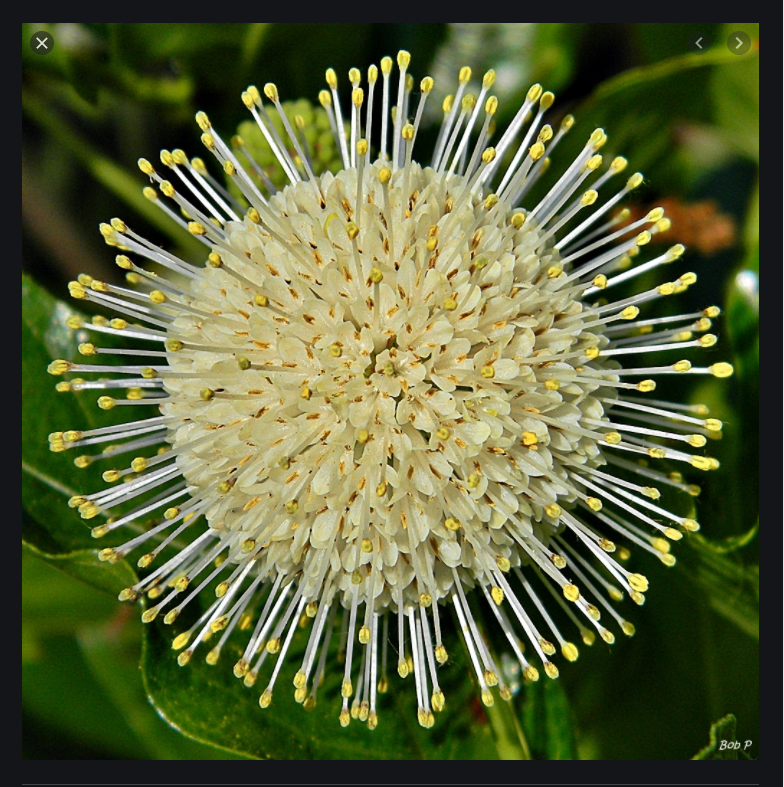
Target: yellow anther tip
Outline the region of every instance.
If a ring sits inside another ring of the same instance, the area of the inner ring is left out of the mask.
[[[640,186],[644,179],[643,175],[638,172],[631,176],[627,181],[626,185],[629,190],[634,189]]]
[[[561,648],[561,653],[568,661],[572,662],[576,661],[579,655],[578,649],[573,643],[569,642],[564,642]]]
[[[594,203],[598,197],[598,193],[595,189],[590,189],[584,193],[581,199],[581,204],[584,206],[588,206]]]
[[[678,282],[682,285],[689,286],[697,282],[697,277],[696,273],[692,272],[687,272],[679,277]]]
[[[623,171],[626,167],[628,162],[626,158],[620,156],[613,159],[610,166],[611,170],[615,173],[619,173]]]
[[[556,665],[549,661],[545,661],[543,666],[546,674],[549,678],[554,679],[559,678],[559,671]]]
[[[597,512],[601,510],[603,506],[602,502],[600,499],[593,497],[587,497],[586,501],[588,505],[593,511]]]
[[[563,594],[569,601],[576,602],[580,597],[580,593],[579,588],[573,584],[569,583],[564,585],[562,589]]]
[[[628,582],[632,589],[638,592],[642,593],[646,592],[649,586],[647,578],[640,574],[635,573],[628,576]]]
[[[597,128],[592,133],[589,139],[595,150],[604,145],[607,139],[607,135],[602,128]]]
[[[265,689],[265,690],[261,695],[259,699],[259,704],[262,709],[266,709],[271,704],[272,698],[272,693],[269,689]]]
[[[494,698],[492,694],[489,689],[484,689],[481,693],[481,699],[483,704],[487,707],[492,707],[494,704]]]
[[[734,373],[734,369],[731,364],[724,362],[719,362],[709,367],[711,374],[718,378],[725,378],[730,376]]]
[[[639,315],[640,311],[638,307],[634,306],[628,306],[620,312],[620,317],[625,320],[633,320]]]

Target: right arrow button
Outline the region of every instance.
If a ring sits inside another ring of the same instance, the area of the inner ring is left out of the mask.
[[[748,52],[751,46],[751,39],[749,35],[742,31],[735,31],[728,36],[727,45],[730,52],[737,55],[742,55]]]

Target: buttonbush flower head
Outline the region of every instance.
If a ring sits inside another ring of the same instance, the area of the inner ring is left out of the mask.
[[[122,425],[51,434],[52,450],[89,449],[76,464],[104,463],[107,488],[71,499],[98,538],[135,523],[155,521],[125,543],[99,552],[109,562],[134,554],[143,578],[120,594],[121,600],[149,599],[142,619],[171,625],[181,666],[198,654],[215,665],[230,638],[244,651],[232,668],[248,687],[259,686],[260,707],[269,707],[288,653],[298,652],[293,696],[309,709],[326,673],[339,672],[340,696],[328,697],[344,727],[353,717],[376,727],[379,697],[394,669],[416,695],[419,723],[428,728],[445,705],[438,672],[461,637],[483,703],[513,695],[487,632],[506,640],[526,680],[559,676],[558,660],[575,661],[578,646],[635,632],[614,606],[625,595],[642,605],[649,581],[627,565],[629,543],[673,565],[670,544],[699,525],[659,501],[663,487],[698,493],[673,466],[710,470],[719,465],[702,451],[709,434],[722,428],[704,408],[651,398],[659,375],[732,374],[727,362],[698,367],[682,356],[715,345],[710,326],[719,309],[656,317],[660,300],[676,297],[697,280],[693,272],[666,276],[685,249],[646,254],[651,237],[670,225],[660,208],[633,222],[617,207],[644,179],[621,158],[604,159],[605,131],[594,129],[573,161],[559,162],[555,149],[574,124],[568,115],[555,129],[545,121],[554,96],[534,84],[506,129],[496,130],[492,70],[471,93],[471,69],[461,69],[455,93],[443,99],[443,122],[432,152],[416,145],[424,108],[435,92],[433,79],[412,80],[406,51],[361,75],[352,68],[350,111],[345,115],[332,69],[318,107],[282,104],[274,84],[246,89],[241,98],[253,118],[241,137],[225,142],[203,112],[195,116],[219,176],[180,150],[161,152],[161,167],[142,159],[148,197],[205,244],[203,260],[186,261],[150,243],[119,218],[100,228],[132,287],[116,286],[84,276],[69,286],[73,297],[105,306],[115,316],[68,323],[95,335],[79,349],[90,362],[54,361],[49,371],[70,376],[60,390],[97,389],[101,409],[128,408]],[[674,360],[654,366],[645,358],[671,352]],[[528,191],[542,178],[542,198],[532,204]]]

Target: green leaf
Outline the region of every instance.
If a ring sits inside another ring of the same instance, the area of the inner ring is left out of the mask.
[[[103,570],[93,553],[74,553],[68,556],[44,556],[27,546],[22,547],[22,611],[23,621],[49,633],[62,632],[72,632],[82,625],[106,619],[116,612],[118,604],[102,594],[93,593],[94,582],[86,584],[73,578],[74,571],[62,572],[54,569],[60,564],[67,563],[78,564],[77,572],[85,570],[86,576],[98,575],[99,583],[106,586],[116,572]],[[95,571],[90,564],[90,558],[95,562]],[[127,583],[131,577],[126,576],[123,581]],[[116,569],[122,565],[118,564],[111,569]],[[122,584],[119,589],[128,585]]]
[[[356,720],[344,729],[339,724],[341,676],[336,668],[335,653],[331,655],[324,685],[320,688],[316,707],[309,713],[293,699],[292,680],[302,654],[290,651],[276,685],[271,706],[263,711],[257,702],[266,685],[261,675],[255,688],[249,689],[233,676],[231,667],[242,651],[229,640],[218,664],[210,666],[203,660],[207,650],[197,651],[187,666],[178,666],[170,635],[158,622],[146,627],[141,670],[150,699],[162,717],[186,735],[227,751],[261,759],[492,759],[498,756],[487,720],[476,708],[476,692],[467,679],[466,665],[458,654],[439,671],[447,701],[446,712],[436,715],[435,727],[427,731],[418,726],[412,675],[405,687],[397,687],[398,676],[392,675],[389,694],[380,695],[378,727],[372,731]],[[292,649],[300,642],[307,638],[296,637]]]
[[[523,696],[522,724],[530,749],[532,759],[549,760],[570,760],[577,759],[574,721],[563,685],[558,680],[541,679],[525,686]]]
[[[681,176],[672,170],[676,164],[672,152],[678,148],[678,130],[685,124],[709,124],[713,122],[714,106],[711,93],[711,80],[717,71],[736,68],[739,60],[722,45],[703,53],[684,54],[628,70],[605,81],[574,112],[577,125],[564,140],[557,156],[567,160],[581,149],[592,130],[597,127],[606,128],[610,141],[602,152],[609,156],[620,153],[627,157],[634,168],[643,171],[659,189],[667,188],[673,179]]]
[[[750,543],[758,532],[758,523],[747,533],[717,542],[712,542],[698,533],[692,534],[687,541],[697,555],[696,565],[689,565],[685,573],[693,583],[706,592],[711,607],[720,615],[736,625],[739,629],[754,638],[759,639],[759,566],[745,564],[741,557],[732,554]]]
[[[84,628],[78,633],[78,640],[83,656],[91,670],[92,676],[122,715],[128,725],[144,746],[148,756],[157,759],[232,759],[231,755],[218,751],[210,746],[204,746],[183,736],[164,722],[148,702],[140,677],[139,664],[142,625],[133,611],[123,606],[125,620],[122,627],[112,623]]]
[[[250,68],[255,64],[265,37],[267,25],[260,23],[181,23],[111,23],[107,25],[109,54],[113,70],[123,90],[141,102],[186,106],[190,109],[191,94],[206,88],[227,93],[233,101],[249,81],[259,77]]]
[[[699,551],[705,553],[713,553],[719,555],[724,555],[729,554],[748,545],[756,538],[759,528],[759,520],[755,525],[746,532],[719,540],[710,540],[704,537],[700,534],[696,534],[690,538],[691,545]]]
[[[147,756],[139,741],[111,700],[95,681],[78,645],[72,637],[57,636],[48,638],[40,644],[40,659],[22,664],[22,696],[25,713],[53,728],[70,739],[88,742],[90,746],[111,757],[138,758]]]
[[[91,470],[81,471],[74,466],[69,455],[51,453],[47,435],[55,429],[81,429],[95,427],[102,420],[97,407],[83,396],[71,394],[57,394],[54,389],[56,379],[47,374],[47,366],[54,358],[77,358],[78,332],[65,327],[66,320],[75,313],[65,304],[52,297],[27,277],[22,276],[22,483],[23,507],[28,515],[23,521],[23,538],[39,551],[49,554],[61,554],[96,546],[89,529],[74,510],[68,508],[67,501],[70,496],[84,492],[101,477]]]
[[[635,23],[628,32],[638,43],[637,53],[649,64],[679,55],[693,46],[695,40],[700,36],[715,44],[719,41],[719,25],[715,23],[689,23],[681,21],[672,23],[657,22],[651,23]]]
[[[733,55],[735,61],[730,67],[717,69],[712,80],[711,89],[715,110],[715,118],[722,131],[727,142],[738,152],[759,163],[759,55],[753,48],[746,54],[741,56]],[[747,33],[753,42],[759,41],[759,24],[728,23],[724,25],[720,33],[719,47],[726,49],[727,36],[736,31],[741,30]]]
[[[51,566],[60,570],[94,588],[115,596],[124,588],[134,584],[137,580],[136,574],[126,561],[118,561],[114,563],[103,563],[98,560],[98,550],[78,550],[63,554],[49,554],[39,550],[30,544],[23,542],[23,547],[29,554],[37,556]]]
[[[135,581],[135,573],[124,560],[111,565],[99,564],[95,542],[88,527],[67,503],[69,497],[104,485],[97,470],[78,470],[67,455],[50,452],[48,445],[48,435],[54,427],[83,429],[107,424],[110,418],[81,394],[58,394],[53,390],[55,380],[45,370],[52,359],[77,357],[78,332],[66,327],[66,320],[76,312],[52,297],[27,277],[22,277],[22,534],[23,544],[39,558],[89,584],[113,595]]]
[[[31,118],[71,155],[80,162],[94,179],[130,207],[135,215],[141,216],[159,231],[176,243],[185,255],[193,255],[194,259],[204,258],[204,247],[149,200],[143,196],[142,189],[145,184],[142,178],[130,173],[94,148],[91,144],[73,130],[61,116],[55,113],[37,96],[31,91],[23,90],[22,103],[23,111]]]
[[[22,276],[22,474],[23,508],[30,517],[23,520],[23,538],[41,552],[57,554],[95,547],[89,529],[74,510],[68,508],[67,499],[103,484],[97,471],[76,469],[70,455],[51,453],[47,436],[55,429],[85,429],[109,423],[107,416],[96,407],[92,397],[85,397],[81,394],[59,394],[54,391],[56,379],[47,373],[47,367],[53,359],[78,357],[79,332],[66,327],[67,318],[77,314],[65,304],[49,295],[28,277]]]
[[[531,82],[541,81],[548,89],[557,91],[567,85],[573,76],[575,65],[575,55],[578,44],[584,36],[586,25],[579,23],[536,23],[533,37]]]
[[[738,760],[741,756],[744,760],[750,758],[745,749],[751,746],[752,741],[737,741],[736,736],[737,719],[733,714],[728,714],[711,725],[709,736],[709,744],[698,752],[692,759],[697,760]]]
[[[104,588],[115,572],[103,572],[94,553],[75,553],[71,556],[46,556],[23,544],[22,557],[22,662],[39,661],[45,651],[44,640],[54,635],[71,634],[83,626],[108,619],[116,613],[119,604],[103,594],[96,594],[93,588],[67,574],[72,574],[86,578],[83,565],[65,567],[62,571],[54,570],[63,567],[64,563],[91,561],[95,566],[86,570],[96,582],[90,582]],[[120,564],[114,568],[121,570]]]
[[[98,744],[119,756],[152,757],[160,759],[211,759],[220,756],[212,747],[204,747],[181,736],[162,721],[148,702],[139,675],[139,660],[141,645],[141,623],[133,611],[51,566],[61,567],[68,562],[69,572],[99,587],[110,587],[113,592],[134,580],[128,566],[99,564],[93,552],[46,556],[49,566],[28,547],[22,553],[22,652],[23,680],[37,683],[22,688],[27,700],[25,711],[74,737],[82,737],[88,747]],[[74,669],[81,676],[79,701],[59,709],[38,692],[42,686],[52,688],[72,679]],[[114,706],[127,727],[116,717],[112,735],[96,737],[89,725],[98,725],[94,717],[108,704]],[[145,749],[137,751],[130,749],[136,743],[129,729]],[[72,636],[76,637],[81,653],[74,652]],[[85,661],[91,675],[83,674]],[[113,582],[118,573],[126,575]]]
[[[515,702],[499,702],[484,710],[491,725],[499,760],[532,760],[531,752],[519,719]]]

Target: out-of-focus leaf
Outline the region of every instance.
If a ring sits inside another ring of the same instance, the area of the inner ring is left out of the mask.
[[[747,565],[732,553],[749,543],[757,534],[758,524],[747,533],[718,542],[712,542],[699,534],[692,534],[688,542],[696,554],[697,562],[687,567],[687,574],[692,581],[705,592],[712,608],[754,639],[759,637],[759,565]]]
[[[231,752],[255,758],[296,759],[495,759],[498,755],[484,713],[475,710],[475,692],[467,679],[466,664],[457,656],[439,671],[448,705],[444,713],[436,715],[435,726],[427,731],[418,726],[413,688],[395,692],[393,679],[390,693],[379,696],[379,726],[371,732],[360,721],[353,721],[344,730],[337,721],[340,709],[340,676],[334,666],[335,653],[330,654],[333,668],[327,670],[325,684],[321,686],[316,707],[309,713],[293,699],[292,678],[302,658],[302,651],[288,653],[269,708],[262,710],[257,702],[266,685],[262,675],[254,688],[249,689],[233,676],[231,667],[241,654],[241,647],[226,645],[217,665],[209,666],[204,660],[207,650],[197,651],[187,666],[181,668],[171,647],[171,638],[162,626],[154,623],[145,629],[142,670],[149,697],[163,718],[190,737]]]
[[[38,637],[34,628],[25,624],[23,619],[22,630],[22,662],[23,664],[29,661],[36,661],[40,656],[40,647]]]
[[[694,43],[699,37],[703,37],[702,46],[720,44],[719,37],[720,24],[701,22],[697,23],[679,22],[670,23],[656,22],[653,23],[636,23],[630,26],[629,32],[639,44],[637,51],[648,63],[652,63],[673,57],[694,48]]]
[[[522,724],[530,750],[532,759],[551,760],[571,760],[576,758],[575,726],[566,694],[561,682],[541,678],[539,681],[526,685],[523,691],[523,701]]]
[[[692,757],[693,760],[737,760],[741,757],[749,760],[749,755],[744,752],[745,742],[736,740],[737,719],[733,714],[729,714],[711,725],[709,736],[709,744]]]
[[[26,713],[63,732],[69,738],[88,742],[93,749],[105,751],[108,756],[126,758],[143,758],[148,755],[121,714],[95,681],[75,641],[70,637],[61,636],[47,638],[40,646],[40,659],[22,664],[22,697]]]
[[[52,567],[59,567],[63,564],[91,560],[95,565],[87,570],[96,585],[103,588],[115,578],[117,571],[104,572],[99,565],[94,553],[77,553],[67,556],[43,556],[30,547],[23,545],[22,558],[22,662],[39,660],[45,649],[43,641],[52,635],[71,634],[85,625],[108,619],[114,614],[118,605],[107,596],[95,593],[93,588]],[[75,569],[70,565],[65,571],[77,575],[82,572],[84,579],[84,566],[80,565]],[[130,571],[127,566],[117,564],[113,569]],[[124,587],[129,583],[126,576]]]
[[[183,104],[190,100],[194,87],[226,91],[236,100],[237,92],[253,77],[247,71],[256,59],[268,26],[259,23],[110,23],[107,30],[110,61],[125,90],[140,100]]]
[[[126,564],[109,565],[99,564],[92,551],[62,556],[48,556],[49,566],[28,547],[22,550],[22,662],[30,667],[23,673],[23,681],[33,680],[54,686],[69,678],[74,663],[79,676],[84,658],[92,675],[81,682],[88,710],[76,705],[57,713],[38,703],[38,686],[27,686],[24,690],[31,699],[34,714],[48,723],[61,728],[72,738],[84,738],[89,747],[98,743],[82,716],[92,714],[96,696],[113,705],[144,747],[132,755],[169,759],[199,759],[226,758],[210,747],[204,747],[178,734],[160,719],[145,697],[138,666],[141,642],[141,624],[134,611],[117,603],[85,584],[51,567],[70,563],[69,572],[99,587],[109,587],[112,592],[134,580]],[[129,738],[119,744],[116,756],[130,756],[133,739]],[[62,640],[62,635],[77,636],[82,657],[72,650],[71,640]],[[117,734],[125,734],[124,725],[117,723]],[[119,742],[110,741],[109,748],[114,752]],[[117,581],[111,581],[125,572],[131,575]]]
[[[51,110],[32,92],[23,90],[22,103],[23,111],[40,126],[51,134],[53,138],[81,163],[95,180],[126,203],[135,215],[139,215],[179,246],[185,255],[193,255],[193,259],[204,258],[203,247],[189,233],[174,222],[142,194],[143,180],[131,174],[95,149],[84,139],[67,126],[66,122]]]
[[[84,25],[77,23],[56,24],[42,23],[22,23],[22,52],[23,72],[27,74],[46,75],[47,78],[61,80],[65,92],[72,91],[80,96],[86,103],[96,101],[100,80],[106,76],[101,40]],[[33,34],[40,31],[50,33],[55,44],[45,57],[31,50],[29,42]],[[80,68],[81,63],[90,63],[91,68]]]
[[[748,256],[743,266],[734,276],[727,295],[727,321],[732,341],[737,369],[744,382],[758,389],[757,377],[759,366],[759,245],[756,245]]]
[[[99,561],[97,550],[77,550],[63,554],[49,554],[39,550],[30,544],[23,542],[24,548],[53,567],[58,569],[94,588],[98,589],[115,596],[124,588],[136,583],[136,574],[126,561],[119,561],[106,564]]]
[[[169,67],[167,55],[150,52],[144,42],[149,38],[155,43],[156,35],[149,35],[141,40],[132,40],[130,35],[119,36],[126,46],[118,48],[114,31],[115,26],[110,24],[57,23],[42,25],[23,24],[23,58],[26,69],[61,79],[61,90],[72,90],[87,103],[97,105],[103,94],[111,93],[162,108],[175,108],[188,106],[194,90],[194,81],[189,73],[176,73]],[[31,33],[43,29],[52,34],[54,42],[53,50],[44,58],[30,51],[28,44]],[[150,24],[150,31],[157,30],[160,37],[182,42],[183,38],[176,30],[180,25]],[[136,25],[126,24],[118,27],[132,29]]]
[[[577,124],[564,141],[558,155],[568,159],[583,146],[588,135],[597,127],[605,128],[609,136],[609,143],[602,152],[611,155],[616,152],[626,155],[634,167],[655,178],[658,188],[666,185],[665,170],[672,165],[672,153],[675,148],[674,137],[677,128],[684,123],[711,123],[714,115],[709,82],[718,68],[730,69],[737,66],[737,58],[723,46],[704,53],[683,54],[626,71],[604,82],[574,113]]]
[[[119,626],[114,622],[83,628],[77,636],[81,650],[94,678],[120,712],[128,725],[146,748],[147,756],[157,759],[233,759],[231,755],[208,746],[204,746],[181,735],[162,720],[149,703],[145,695],[139,672],[139,658],[141,642],[141,623],[134,612],[126,608],[126,613],[132,617]]]
[[[717,541],[710,540],[699,535],[693,536],[693,541],[692,545],[700,551],[722,555],[726,555],[744,547],[751,543],[758,533],[759,527],[758,521],[751,529],[744,533]]]
[[[726,43],[728,36],[736,31],[746,32],[752,40],[752,49],[744,55],[732,55],[735,61],[730,67],[717,69],[712,78],[711,89],[715,110],[715,120],[724,132],[726,140],[739,152],[758,162],[759,158],[759,57],[755,47],[759,37],[759,24],[728,23],[722,27],[718,44],[722,49],[727,49]]]
[[[577,23],[537,23],[535,27],[533,47],[532,81],[540,81],[552,90],[560,90],[573,76],[575,64],[575,53],[578,43],[583,36],[586,25]]]
[[[93,553],[73,553],[67,556],[49,556],[48,564],[29,546],[22,549],[22,610],[23,620],[50,633],[69,633],[86,624],[106,619],[113,614],[117,607],[107,596],[95,593],[92,587],[73,578],[73,570],[70,577],[52,567],[65,562],[79,562],[91,559],[95,561],[95,572],[91,567],[86,570],[91,575],[109,574],[107,578],[98,578],[99,583],[103,585],[110,584],[117,572],[103,570]],[[125,587],[130,577],[126,577],[120,588]],[[123,564],[117,564],[111,569],[117,569]],[[82,570],[83,564],[76,570]]]
[[[151,23],[109,23],[108,28],[114,57],[127,61],[139,67],[148,66],[150,62],[172,58],[196,56],[221,46],[235,47],[243,41],[248,27],[247,23],[173,23],[169,24]]]
[[[484,710],[492,729],[499,760],[528,760],[532,759],[530,750],[523,729],[517,716],[516,703],[512,702],[499,702]]]

